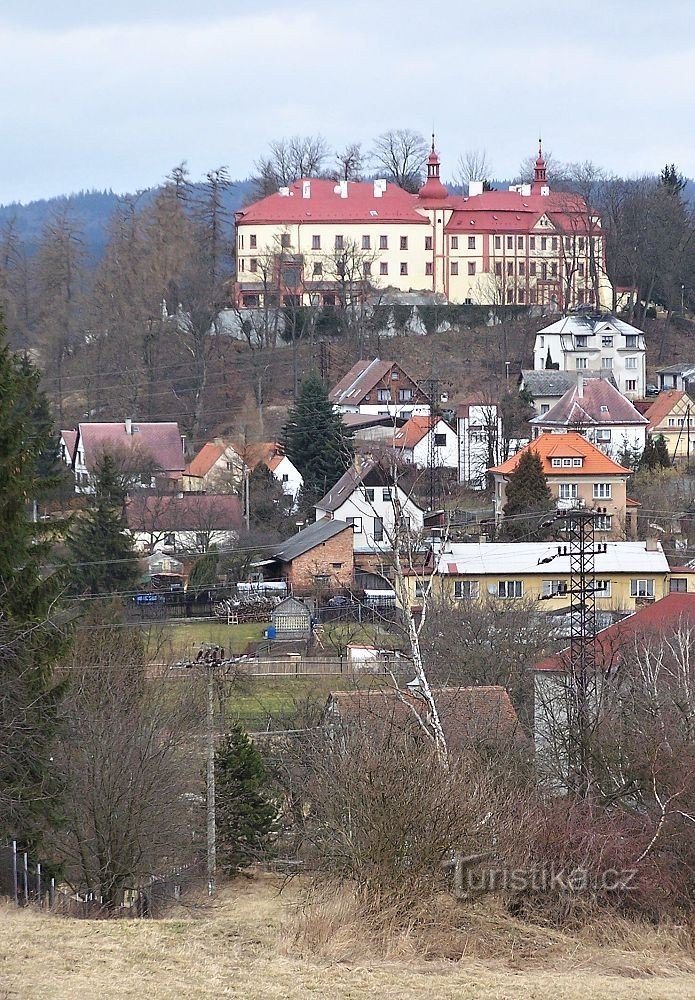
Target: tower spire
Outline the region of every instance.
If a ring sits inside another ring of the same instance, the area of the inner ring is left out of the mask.
[[[534,171],[534,184],[546,185],[547,181],[546,163],[542,151],[542,140],[540,136],[538,142],[538,156],[535,162]]]

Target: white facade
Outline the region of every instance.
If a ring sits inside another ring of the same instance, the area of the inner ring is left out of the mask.
[[[541,370],[556,366],[562,371],[575,372],[601,372],[606,375],[612,375],[619,390],[629,399],[643,398],[646,390],[646,351],[644,335],[640,330],[610,315],[602,316],[578,313],[569,315],[542,329],[536,335],[534,347],[534,370]]]
[[[498,449],[503,438],[502,418],[497,405],[479,402],[460,406],[457,415],[458,457],[459,482],[464,483],[475,489],[485,489],[487,481],[487,469],[502,459]]]
[[[341,505],[332,512],[323,511],[320,506],[316,506],[316,521],[327,515],[335,519],[353,524],[353,548],[356,553],[371,553],[376,554],[389,552],[392,548],[396,522],[394,496],[407,526],[413,532],[421,532],[424,522],[424,511],[399,487],[375,485],[367,486],[360,484],[346,498]]]
[[[139,552],[172,554],[181,553],[203,553],[208,551],[213,547],[220,549],[234,547],[238,540],[238,533],[231,529],[212,529],[202,528],[198,531],[190,530],[169,530],[165,529],[145,531],[130,528],[128,532],[133,537],[135,550]]]
[[[271,470],[274,476],[281,486],[284,493],[296,500],[297,496],[303,485],[303,478],[295,466],[287,456],[281,456],[279,461],[271,460]]]
[[[458,469],[458,435],[444,419],[439,418],[431,429],[425,430],[418,439],[414,440],[422,430],[421,422],[416,420],[411,428],[410,421],[394,434],[394,446],[401,455],[404,462],[423,469],[428,468],[431,448],[435,457],[435,466],[439,468]]]

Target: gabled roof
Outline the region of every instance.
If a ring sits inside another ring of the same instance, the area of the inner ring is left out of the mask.
[[[491,468],[489,472],[509,477],[517,467],[522,455],[530,450],[539,456],[546,476],[593,476],[630,475],[632,471],[615,462],[581,435],[574,431],[560,434],[544,433],[532,441],[513,456],[498,466]],[[581,466],[557,468],[552,466],[552,458],[574,458],[581,457],[583,461]]]
[[[286,456],[282,445],[276,442],[255,442],[242,445],[238,444],[234,445],[235,450],[247,467],[252,471],[260,464],[266,465],[272,472]]]
[[[434,688],[433,692],[449,751],[461,750],[471,745],[526,740],[507,690],[500,686],[479,686],[475,687],[450,687]],[[427,703],[413,691],[364,689],[355,691],[335,691],[329,696],[327,708],[328,721],[348,727],[354,727],[388,739],[393,727],[401,731],[419,732],[419,725],[413,714],[413,709],[426,722],[428,717]]]
[[[356,458],[355,462],[315,506],[319,511],[334,512],[346,501],[372,471],[378,468],[372,460]]]
[[[282,544],[280,548],[272,554],[272,558],[282,562],[289,562],[318,546],[323,544],[342,532],[348,530],[352,532],[352,525],[342,521],[322,519],[304,528]]]
[[[214,442],[207,442],[186,467],[185,472],[188,475],[194,477],[203,477],[207,475],[227,449],[226,445]]]
[[[128,502],[126,508],[126,517],[129,528],[134,531],[144,532],[183,531],[223,531],[240,529],[242,522],[242,513],[239,498],[226,494],[185,494],[181,496],[145,494],[133,496]]]
[[[76,430],[61,430],[61,437],[65,445],[68,457],[72,461],[74,457],[78,433]]]
[[[415,415],[408,420],[403,427],[395,432],[393,442],[395,447],[399,449],[412,449],[429,434],[430,430],[435,431],[440,424],[444,424],[447,429],[451,430],[442,417],[425,415],[419,416]]]
[[[642,635],[657,634],[678,626],[681,620],[695,625],[695,594],[683,593],[670,593],[660,600],[646,605],[626,618],[597,633],[595,651],[596,664],[601,669],[609,669],[615,665],[620,650]],[[568,650],[564,650],[557,654],[546,658],[534,666],[536,671],[563,672],[568,671]]]
[[[345,426],[357,432],[357,431],[373,427],[401,427],[407,422],[407,418],[390,414],[373,414],[351,413],[341,413],[340,416],[342,421]]]
[[[645,414],[648,421],[650,430],[652,430],[660,424],[664,418],[668,416],[677,404],[687,396],[684,390],[669,390],[660,392]]]
[[[659,368],[656,371],[657,374],[673,374],[682,375],[688,379],[695,376],[695,364],[682,362],[665,367]]]
[[[97,423],[82,423],[78,425],[79,442],[84,452],[86,466],[91,469],[102,453],[115,451],[132,452],[149,458],[160,471],[182,473],[185,467],[181,434],[176,422],[143,422],[135,421],[129,422]]]
[[[363,359],[357,362],[329,392],[329,400],[336,405],[359,405],[364,399],[394,368],[413,381],[396,361],[382,361],[379,357],[371,360]]]
[[[551,397],[555,396],[560,397],[570,388],[576,384],[578,372],[570,372],[553,369],[525,369],[520,373],[524,389],[530,392],[532,396]],[[613,376],[605,376],[599,371],[582,371],[585,382],[590,379],[603,378],[615,385]]]
[[[648,421],[619,390],[606,379],[598,378],[579,383],[570,388],[547,413],[532,418],[529,423],[539,426],[553,425],[558,426],[581,425],[645,425]]]

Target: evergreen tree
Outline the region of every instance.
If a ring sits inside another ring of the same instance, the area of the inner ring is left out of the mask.
[[[667,468],[671,466],[671,460],[666,441],[663,435],[658,435],[655,441],[655,450],[658,463],[661,468]]]
[[[219,555],[216,549],[212,548],[197,559],[192,566],[188,579],[187,592],[190,596],[196,597],[202,592],[214,587],[217,582]]]
[[[134,589],[140,574],[132,537],[125,532],[125,493],[115,460],[106,452],[98,462],[94,470],[95,496],[94,506],[79,518],[68,540],[68,545],[72,566],[73,590],[80,595],[92,595],[121,592]]]
[[[239,725],[235,725],[215,752],[216,816],[216,828],[218,855],[223,870],[229,875],[256,859],[269,843],[276,813],[276,808],[265,792],[268,780],[262,757],[248,736]]]
[[[54,811],[56,790],[50,762],[50,748],[62,686],[54,680],[53,667],[68,645],[66,621],[58,606],[64,580],[59,572],[45,573],[53,545],[44,524],[31,521],[31,503],[42,495],[41,462],[50,447],[50,427],[46,421],[36,419],[36,414],[48,411],[39,387],[40,373],[25,359],[16,358],[7,347],[4,328],[0,327],[0,692],[0,842],[11,835],[36,846]]]
[[[277,536],[284,536],[288,534],[288,520],[293,507],[293,498],[285,493],[281,485],[267,466],[260,462],[249,476],[249,501],[250,511],[249,526],[252,531],[269,532]]]
[[[302,509],[307,509],[319,500],[338,480],[351,464],[354,453],[352,435],[333,408],[322,380],[314,372],[302,382],[298,399],[290,411],[285,431],[286,454],[302,474],[304,483],[298,503]]]
[[[679,197],[686,185],[686,180],[678,170],[675,164],[671,163],[664,166],[659,176],[659,183],[669,194]]]
[[[667,468],[671,466],[671,460],[666,442],[663,435],[659,435],[655,438],[649,434],[639,464],[639,468],[654,471],[659,468]]]
[[[511,475],[506,488],[506,502],[503,509],[504,517],[503,531],[506,536],[517,541],[538,539],[547,535],[547,529],[543,527],[544,515],[553,508],[553,499],[544,474],[540,457],[532,449],[527,449],[521,455],[515,471]]]

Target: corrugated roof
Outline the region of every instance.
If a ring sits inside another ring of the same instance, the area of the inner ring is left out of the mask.
[[[273,558],[282,562],[290,562],[299,556],[324,543],[344,531],[348,530],[352,532],[352,526],[346,522],[326,519],[322,519],[304,528],[282,544],[281,548],[273,553]]]
[[[440,554],[437,571],[441,575],[467,576],[474,577],[510,574],[545,574],[549,577],[570,575],[570,556],[558,554],[567,547],[566,543],[550,542],[502,543],[454,543],[447,546],[447,551]],[[656,551],[647,551],[647,542],[641,541],[606,542],[606,551],[595,554],[595,569],[597,576],[615,573],[669,573],[669,568],[667,559],[659,543]]]
[[[640,414],[628,399],[606,379],[598,378],[585,381],[580,392],[579,384],[572,386],[547,413],[531,418],[530,423],[539,426],[566,426],[574,424],[601,425],[626,425],[630,424],[643,425],[647,423],[647,418]]]
[[[545,475],[579,476],[598,475],[604,476],[621,475],[630,475],[632,471],[615,462],[581,435],[575,432],[567,432],[560,434],[544,433],[532,441],[513,456],[498,466],[491,468],[490,472],[506,476],[510,476],[515,470],[523,454],[530,450],[540,457]],[[573,458],[583,457],[582,465],[560,468],[552,467],[552,458]]]
[[[595,642],[595,658],[598,669],[610,669],[618,664],[627,644],[628,651],[634,653],[630,648],[632,642],[642,635],[663,633],[665,629],[677,627],[681,619],[692,625],[695,621],[695,594],[681,593],[670,593],[660,600],[644,606],[633,614],[598,633]],[[568,650],[563,650],[558,654],[546,658],[534,666],[535,671],[564,672],[568,670]]]

